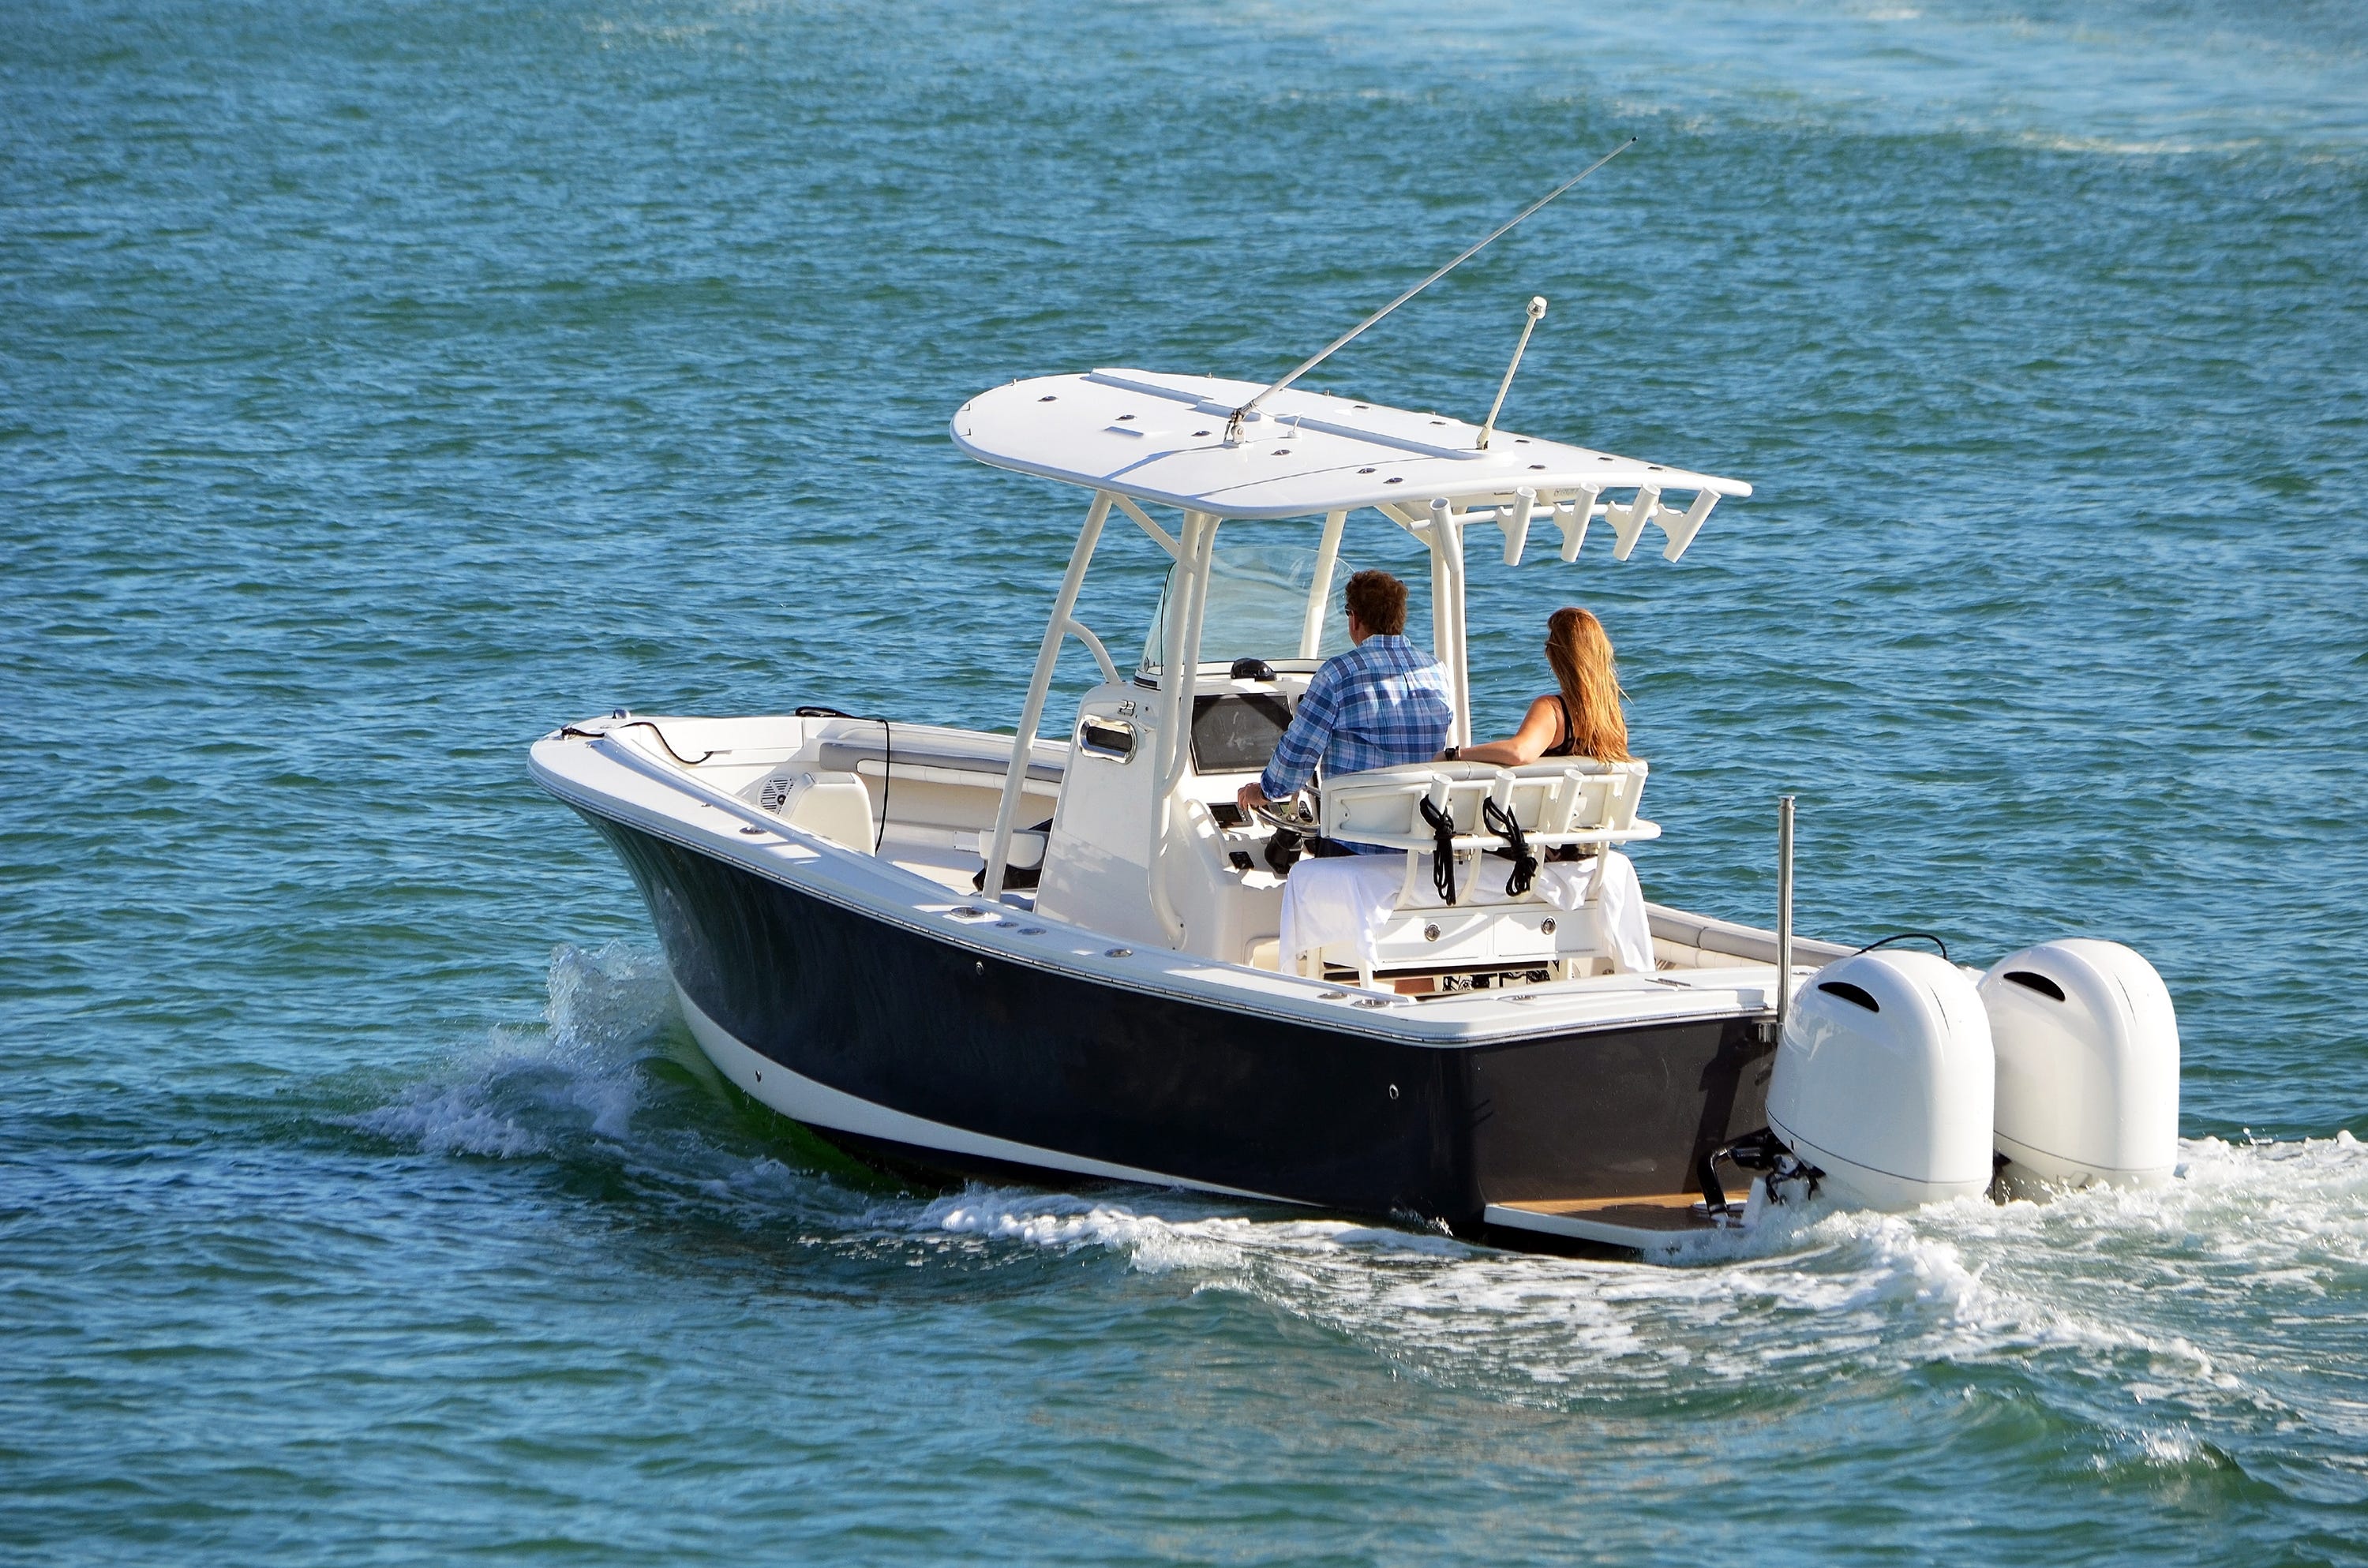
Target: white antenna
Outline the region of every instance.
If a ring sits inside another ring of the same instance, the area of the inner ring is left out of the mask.
[[[1501,408],[1535,326],[1547,311],[1548,302],[1543,296],[1532,296],[1526,308],[1524,326],[1505,376],[1477,439],[1475,449],[1485,450],[1488,447],[1495,422]]]
[[[1326,358],[1495,241],[1576,186],[1635,143],[1634,135],[1577,175],[1564,182],[1375,312],[1235,411],[1228,421],[1225,438],[1228,444],[1238,443],[1243,420],[1269,397],[1287,388]]]

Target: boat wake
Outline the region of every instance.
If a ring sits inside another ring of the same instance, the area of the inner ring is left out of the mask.
[[[1053,1264],[1044,1289],[1077,1288],[1060,1262],[1121,1269],[1185,1294],[1291,1315],[1422,1378],[1518,1403],[1568,1407],[1656,1392],[1691,1401],[1749,1403],[1774,1375],[1789,1385],[2035,1375],[2048,1401],[2070,1401],[2122,1436],[2103,1462],[2143,1466],[2209,1464],[2232,1430],[2316,1433],[2329,1454],[2368,1450],[2368,1378],[2317,1365],[2310,1346],[2357,1339],[2368,1312],[2368,1148],[2348,1133],[2301,1141],[2185,1140],[2178,1180],[2155,1191],[2088,1190],[2042,1204],[1962,1200],[1895,1215],[1811,1207],[1775,1210],[1753,1231],[1701,1238],[1669,1267],[1503,1253],[1423,1230],[1378,1225],[1193,1194],[1091,1185],[1066,1190],[996,1186],[915,1194],[850,1171],[821,1144],[720,1088],[682,1031],[662,961],[649,950],[614,945],[553,955],[547,1026],[500,1031],[449,1081],[423,1083],[355,1121],[363,1130],[428,1154],[601,1165],[660,1228],[687,1219],[925,1270],[1035,1258]]]
[[[2361,1332],[2360,1290],[2368,1283],[2368,1149],[2349,1135],[2294,1142],[2187,1142],[2180,1178],[2160,1191],[2078,1193],[2044,1205],[1964,1200],[1899,1215],[1812,1210],[1779,1215],[1749,1234],[1719,1238],[1676,1267],[1499,1253],[1430,1234],[1313,1218],[1249,1215],[1174,1195],[1081,1196],[976,1187],[918,1208],[910,1221],[916,1234],[962,1244],[1122,1257],[1137,1272],[1253,1301],[1338,1334],[1415,1376],[1522,1405],[1602,1408],[1650,1395],[1742,1408],[1764,1402],[1771,1377],[1788,1390],[1924,1384],[1966,1399],[2003,1384],[2109,1436],[2091,1459],[2099,1469],[2214,1466],[2249,1433],[2317,1448],[2333,1463],[2368,1439],[2368,1403],[2336,1390],[2309,1347]]]

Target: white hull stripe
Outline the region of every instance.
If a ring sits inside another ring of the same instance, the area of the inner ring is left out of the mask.
[[[899,1112],[808,1079],[755,1051],[705,1014],[677,984],[677,992],[687,1023],[703,1052],[734,1085],[773,1109],[803,1124],[944,1153],[1155,1187],[1191,1189],[1299,1207],[1294,1200],[1130,1166],[1099,1161],[993,1137]]]

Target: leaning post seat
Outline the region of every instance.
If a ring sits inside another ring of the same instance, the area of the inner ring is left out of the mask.
[[[1649,767],[1642,759],[1610,763],[1566,757],[1507,767],[1478,762],[1445,761],[1397,766],[1336,777],[1318,787],[1319,832],[1328,838],[1408,850],[1432,850],[1439,833],[1422,809],[1424,801],[1454,824],[1453,847],[1462,856],[1506,847],[1506,837],[1487,823],[1484,802],[1516,822],[1531,846],[1608,846],[1658,838],[1659,826],[1636,815]]]
[[[1319,974],[1326,960],[1355,968],[1366,984],[1377,971],[1536,963],[1570,974],[1580,959],[1618,958],[1622,944],[1602,926],[1607,858],[1598,854],[1584,877],[1582,919],[1554,919],[1554,909],[1582,891],[1570,881],[1576,867],[1541,868],[1531,886],[1508,891],[1514,842],[1507,824],[1519,827],[1520,849],[1543,863],[1548,851],[1569,846],[1602,849],[1659,837],[1660,826],[1636,815],[1649,767],[1641,760],[1609,763],[1565,757],[1509,767],[1460,760],[1405,765],[1334,777],[1316,790],[1317,832],[1331,839],[1406,851],[1399,884],[1379,926],[1335,939],[1322,931],[1307,951]],[[1441,847],[1452,858],[1456,902],[1451,907],[1431,881]]]

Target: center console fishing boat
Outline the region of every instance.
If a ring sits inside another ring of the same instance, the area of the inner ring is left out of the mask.
[[[1640,812],[1645,764],[1556,757],[1517,767],[1439,760],[1323,778],[1288,812],[1244,815],[1235,795],[1260,775],[1326,652],[1346,644],[1328,607],[1347,518],[1370,507],[1427,557],[1433,649],[1452,688],[1451,745],[1473,743],[1465,615],[1466,547],[1476,535],[1518,566],[1536,537],[1574,563],[1599,519],[1622,562],[1652,528],[1675,563],[1743,483],[1494,428],[1545,300],[1537,299],[1482,425],[1293,389],[1312,368],[1633,145],[1634,138],[1530,206],[1272,385],[1113,369],[1010,382],[962,406],[951,434],[972,458],[1090,494],[1012,736],[803,708],[783,717],[657,718],[620,711],[563,727],[533,746],[534,777],[610,840],[647,900],[693,1036],[720,1070],[748,1094],[851,1151],[928,1166],[1120,1179],[1364,1213],[1518,1246],[1668,1256],[1690,1234],[1752,1221],[1768,1202],[1815,1198],[1888,1209],[1981,1194],[2168,1181],[2175,1165],[2180,1046],[2168,992],[2139,954],[2101,940],[2046,941],[1975,971],[1925,952],[1794,940],[1791,931],[1790,798],[1782,801],[1776,929],[1647,903],[1622,847],[1660,835]],[[1135,525],[1170,563],[1144,659],[1125,672],[1077,617],[1078,593],[1113,516]],[[1039,736],[1058,655],[1076,637],[1101,674],[1057,739]],[[1305,857],[1309,846],[1359,845],[1392,853]]]
[[[2137,953],[2105,941],[2046,941],[1975,972],[1920,950],[1850,949],[1645,902],[1620,847],[1658,836],[1642,810],[1646,765],[1557,757],[1521,767],[1435,761],[1321,779],[1292,817],[1246,817],[1235,795],[1258,775],[1326,649],[1345,644],[1331,603],[1345,520],[1360,507],[1386,517],[1428,567],[1431,642],[1454,694],[1452,744],[1473,741],[1465,643],[1465,553],[1479,542],[1515,564],[1541,543],[1576,563],[1593,529],[1625,562],[1652,529],[1677,562],[1742,482],[1375,403],[1195,376],[1107,369],[1014,381],[962,406],[951,434],[969,456],[1087,493],[1013,735],[804,710],[760,718],[610,716],[572,723],[534,744],[533,775],[610,841],[646,899],[693,1035],[720,1071],[747,1094],[852,1151],[938,1168],[1121,1179],[1368,1214],[1520,1246],[1660,1252],[1683,1234],[1740,1221],[1749,1203],[1809,1194],[1887,1209],[1988,1191],[2168,1180],[2176,1158],[2178,1031],[2163,983]],[[1144,659],[1124,670],[1076,616],[1079,590],[1114,521],[1168,559],[1167,586]],[[1076,637],[1101,676],[1054,737],[1039,734],[1058,655]],[[1388,846],[1320,900],[1310,890],[1342,861],[1290,855],[1304,837]]]

